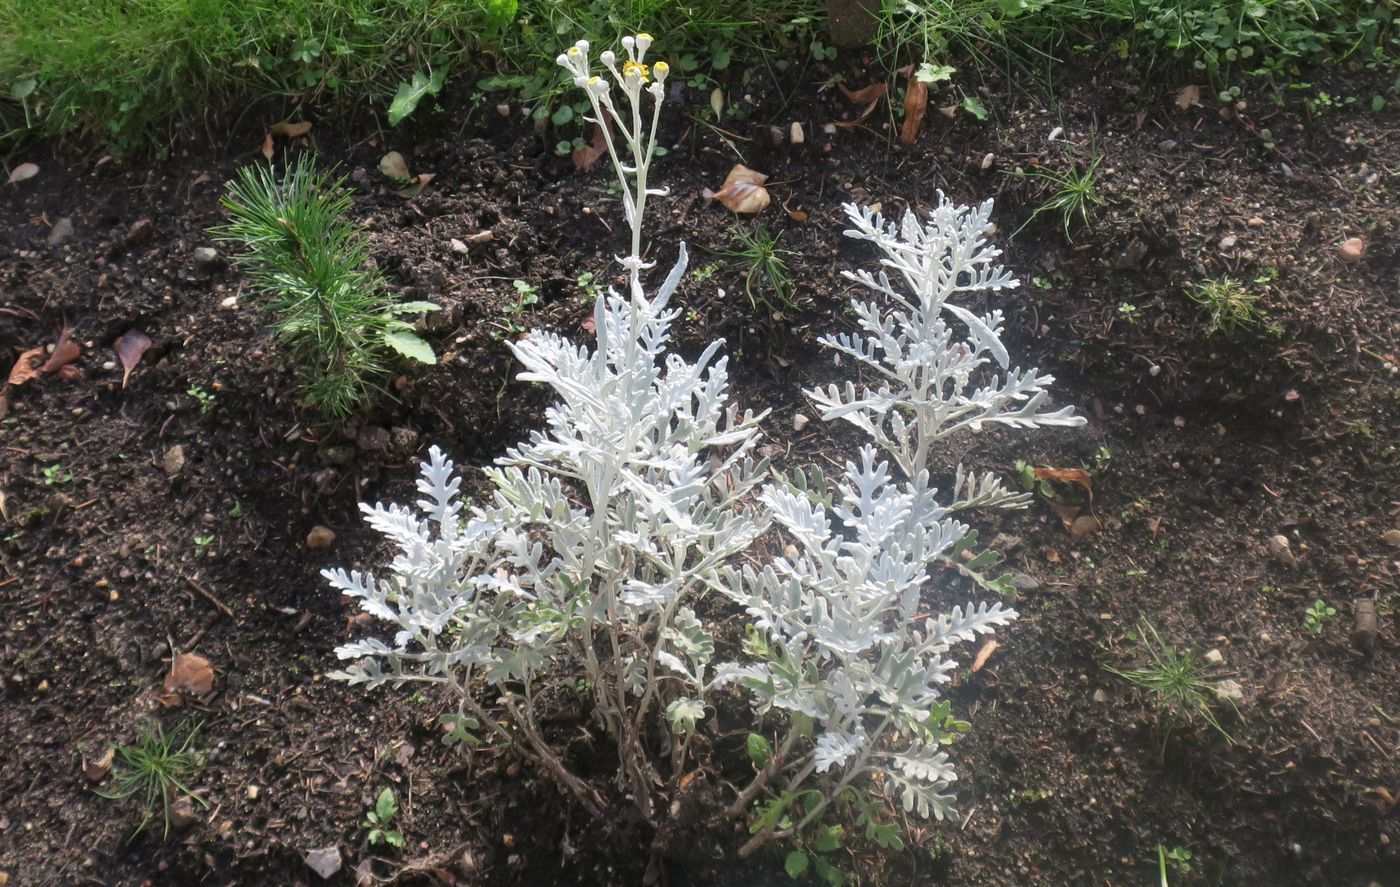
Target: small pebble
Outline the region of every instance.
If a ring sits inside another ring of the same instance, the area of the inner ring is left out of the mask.
[[[1238,705],[1246,700],[1243,688],[1237,680],[1227,679],[1216,684],[1215,692],[1218,699],[1231,702]]]
[[[1108,694],[1102,689],[1096,689],[1092,696],[1093,702],[1101,704],[1106,703],[1109,699]]]
[[[1207,665],[1214,666],[1221,666],[1224,662],[1224,657],[1220,650],[1216,648],[1212,648],[1203,655],[1203,660]]]
[[[1265,223],[1263,218],[1256,216],[1251,218],[1247,221],[1247,225],[1252,228],[1262,227]]]
[[[73,225],[70,218],[64,217],[59,219],[52,227],[46,241],[49,246],[57,246],[61,245],[71,238],[74,232]]]
[[[1400,548],[1400,529],[1393,528],[1385,531],[1382,535],[1383,540],[1392,547]]]
[[[1226,235],[1219,240],[1218,247],[1221,251],[1226,251],[1231,249],[1237,244],[1237,238],[1233,235]]]
[[[452,252],[458,254],[467,254],[469,251],[469,247],[461,240],[454,238],[449,241],[449,246]]]
[[[318,524],[310,530],[306,539],[306,548],[311,551],[325,551],[333,547],[337,535],[329,528]]]
[[[1349,264],[1357,262],[1364,256],[1366,249],[1366,241],[1359,237],[1353,237],[1344,241],[1339,245],[1337,250],[1339,258],[1344,262]]]
[[[167,451],[163,459],[163,467],[168,479],[174,479],[182,472],[186,464],[185,454],[181,445],[174,445]]]
[[[801,432],[809,424],[810,420],[805,414],[794,414],[793,421],[793,425],[794,431]]]
[[[1289,539],[1282,535],[1274,535],[1268,540],[1267,547],[1271,556],[1291,567],[1296,567],[1298,562],[1296,557],[1292,551]]]

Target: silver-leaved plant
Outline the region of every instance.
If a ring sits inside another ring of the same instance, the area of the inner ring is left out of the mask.
[[[1019,283],[995,260],[1001,253],[984,239],[990,226],[991,200],[975,210],[949,204],[941,196],[925,222],[911,211],[897,227],[863,207],[845,206],[853,227],[845,234],[877,245],[884,270],[844,275],[884,298],[851,301],[862,332],[822,337],[821,342],[872,372],[879,383],[859,388],[852,382],[807,392],[827,420],[845,419],[872,437],[837,483],[793,483],[765,487],[759,498],[792,541],[783,557],[760,569],[733,570],[723,585],[756,621],[747,645],[754,662],[719,666],[718,681],[740,683],[753,694],[760,712],[777,708],[789,714],[784,737],[758,781],[766,784],[781,775],[787,782],[763,810],[764,822],[792,821],[792,833],[816,819],[846,789],[883,784],[908,813],[942,819],[954,813],[949,787],[957,777],[944,747],[956,725],[940,692],[956,666],[949,649],[1010,622],[1018,614],[1001,603],[956,606],[942,612],[926,598],[933,564],[959,565],[952,555],[975,538],[953,514],[974,507],[1017,507],[1027,501],[989,473],[977,476],[957,468],[946,505],[931,482],[932,446],[947,435],[997,424],[1021,428],[1083,425],[1070,408],[1046,409],[1048,376],[1009,368],[1010,358],[1001,339],[1001,311],[980,316],[948,300],[956,295],[1015,287]],[[815,774],[836,774],[820,785],[821,801],[805,802]],[[762,830],[743,849],[747,853],[767,839]],[[996,588],[978,572],[959,566],[965,574]],[[971,559],[983,566],[992,560],[980,554]],[[884,268],[898,272],[902,289]],[[810,753],[793,757],[810,740]],[[801,802],[800,816],[786,809]]]
[[[558,60],[591,103],[620,184],[631,239],[623,290],[599,295],[592,309],[597,342],[591,348],[538,329],[510,345],[526,379],[550,385],[557,397],[542,428],[485,470],[490,492],[478,505],[464,503],[452,464],[436,446],[422,467],[415,506],[361,505],[367,521],[398,548],[385,576],[334,568],[323,573],[334,587],[395,629],[391,636],[347,643],[336,654],[349,665],[332,676],[371,688],[421,681],[447,685],[460,705],[444,722],[450,739],[477,742],[483,731],[511,744],[597,816],[607,805],[601,792],[574,773],[541,724],[546,708],[581,689],[619,756],[617,786],[653,824],[664,814],[658,799],[686,775],[687,756],[717,693],[744,687],[762,719],[780,723],[776,747],[756,730],[748,741],[756,772],[727,807],[734,817],[758,810],[746,851],[813,821],[842,792],[888,793],[909,812],[942,818],[950,812],[953,769],[943,748],[957,724],[940,692],[956,666],[950,648],[1015,618],[1000,602],[939,609],[929,597],[932,569],[974,538],[954,514],[969,507],[1023,503],[990,474],[977,477],[958,470],[946,505],[931,484],[931,445],[948,434],[993,423],[1024,428],[1082,423],[1068,411],[1045,408],[1047,376],[1010,369],[997,311],[980,317],[948,300],[957,294],[1015,286],[985,241],[991,202],[975,211],[941,202],[926,223],[909,214],[898,229],[865,210],[848,207],[854,235],[874,242],[907,287],[902,293],[884,271],[851,276],[883,299],[853,303],[863,332],[822,341],[877,373],[879,385],[808,392],[827,418],[851,421],[873,438],[836,483],[801,473],[776,484],[756,452],[761,418],[734,407],[718,340],[691,361],[668,350],[673,296],[686,269],[686,248],[654,293],[644,286],[642,225],[648,198],[666,193],[647,184],[668,68],[645,62],[650,36],[624,37],[625,60],[605,51],[596,74],[582,40]],[[710,591],[739,603],[752,619],[742,661],[716,662],[716,643],[693,604]],[[741,561],[775,522],[791,540],[781,558],[760,566]]]

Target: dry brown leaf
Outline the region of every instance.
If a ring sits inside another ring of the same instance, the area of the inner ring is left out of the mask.
[[[61,380],[67,382],[75,382],[83,379],[84,375],[81,369],[74,365],[65,365],[59,369],[56,375]]]
[[[274,135],[286,138],[297,138],[305,135],[312,129],[312,123],[305,121],[293,123],[284,121],[272,125],[266,130],[260,150],[266,159],[271,160],[274,152]]]
[[[885,95],[887,91],[887,85],[883,82],[876,82],[857,90],[851,90],[843,84],[838,85],[845,97],[852,102],[859,103],[874,101]]]
[[[1083,469],[1062,469],[1037,467],[1034,469],[1035,477],[1039,480],[1056,480],[1075,484],[1084,489],[1092,502],[1093,494],[1090,473]]]
[[[38,372],[34,364],[44,357],[45,349],[41,346],[24,351],[13,366],[8,377],[8,385],[17,386],[23,385],[37,376]]]
[[[33,163],[26,162],[18,165],[11,172],[8,178],[8,183],[13,184],[27,180],[37,175],[39,171],[39,167]]]
[[[916,78],[910,73],[904,101],[904,117],[900,133],[900,140],[905,144],[913,144],[919,134],[928,104],[928,85]]]
[[[70,337],[69,330],[65,327],[60,333],[59,339],[52,353],[38,372],[45,374],[53,373],[76,360],[81,353],[81,349]]]
[[[1071,528],[1074,521],[1079,517],[1083,509],[1079,506],[1061,504],[1052,500],[1048,504],[1061,520],[1064,527],[1068,532]]]
[[[410,182],[412,177],[405,159],[399,151],[390,151],[379,161],[379,169],[381,173],[401,184]]]
[[[795,221],[804,222],[808,220],[809,214],[805,211],[798,209],[792,209],[786,201],[782,207],[788,216]]]
[[[421,173],[410,178],[406,186],[394,193],[401,198],[410,199],[419,195],[430,181],[435,177],[435,173]]]
[[[181,695],[201,696],[212,691],[214,683],[214,672],[208,660],[198,654],[186,653],[175,657],[171,665],[171,670],[165,679],[163,685],[166,693],[177,698]]]
[[[110,771],[114,759],[115,747],[109,746],[104,754],[96,760],[88,761],[85,756],[82,761],[82,770],[85,778],[92,782],[100,782]]]
[[[592,168],[606,151],[606,136],[601,123],[595,123],[591,142],[573,151],[570,157],[576,170],[586,171]]]
[[[1153,540],[1156,540],[1160,532],[1162,525],[1162,518],[1159,516],[1151,516],[1146,523]]]
[[[995,638],[988,638],[979,650],[973,662],[971,669],[971,673],[976,673],[984,666],[992,654],[997,649],[998,644]]]
[[[121,386],[125,390],[130,375],[152,343],[148,336],[136,329],[131,329],[116,340],[114,346],[124,371]]]
[[[854,120],[836,122],[836,126],[850,127],[859,125],[871,114],[881,99],[887,93],[887,84],[879,82],[855,91],[851,91],[841,84],[841,89],[848,99],[854,102],[867,102],[865,106]]]
[[[295,122],[282,122],[272,125],[267,131],[273,135],[289,138],[297,138],[306,135],[312,128],[313,124],[309,121]]]
[[[1188,84],[1177,91],[1175,99],[1175,103],[1179,109],[1186,110],[1191,107],[1200,105],[1201,89],[1198,85]]]
[[[746,214],[758,213],[768,206],[771,200],[770,194],[764,186],[768,176],[751,169],[741,164],[736,164],[729,173],[721,189],[717,192],[705,192],[706,198],[717,200],[735,213]]]

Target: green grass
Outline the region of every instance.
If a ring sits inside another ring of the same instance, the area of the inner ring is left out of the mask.
[[[111,799],[140,798],[144,818],[134,833],[139,834],[159,814],[164,824],[163,836],[168,838],[171,828],[171,808],[178,794],[185,794],[194,802],[206,807],[207,803],[192,792],[187,782],[202,768],[203,761],[194,744],[200,724],[187,717],[167,733],[157,722],[143,722],[138,729],[138,737],[134,745],[115,745],[112,788],[99,795]]]
[[[1109,672],[1123,678],[1146,692],[1154,706],[1164,717],[1161,754],[1165,755],[1165,747],[1172,731],[1179,724],[1206,723],[1232,744],[1232,740],[1215,715],[1212,706],[1216,697],[1214,681],[1209,677],[1209,668],[1194,647],[1178,653],[1174,647],[1162,639],[1154,626],[1144,619],[1138,627],[1139,643],[1150,661],[1142,667],[1122,670],[1106,666]]]
[[[1071,231],[1074,225],[1090,225],[1090,208],[1103,204],[1103,199],[1097,192],[1097,176],[1102,157],[1096,156],[1085,166],[1072,165],[1067,171],[1058,171],[1043,167],[1037,167],[1024,175],[1028,178],[1041,181],[1047,186],[1048,196],[1032,213],[1026,224],[1042,214],[1047,213],[1058,216],[1067,241],[1072,240]]]
[[[282,119],[325,119],[372,106],[385,120],[394,94],[429,96],[413,84],[472,83],[515,91],[536,115],[562,126],[555,141],[577,136],[576,109],[563,99],[567,85],[552,63],[556,54],[579,37],[610,44],[621,34],[646,29],[690,85],[702,90],[717,79],[746,80],[831,56],[822,0],[405,0],[0,0],[0,138],[13,144],[26,134],[73,136],[124,151],[169,147],[184,132],[221,134],[244,113],[263,125]],[[1220,85],[1242,73],[1260,72],[1285,85],[1298,65],[1342,57],[1372,65],[1389,64],[1398,53],[1390,6],[1365,0],[884,0],[876,52],[886,73],[908,62],[965,67],[950,88],[967,94],[977,69],[1007,65],[1043,71],[1053,60],[1115,52],[1132,65],[1169,64],[1204,70]]]
[[[368,243],[348,217],[351,201],[342,181],[316,170],[313,158],[303,154],[287,164],[280,175],[263,162],[243,168],[224,201],[233,221],[213,231],[219,240],[241,245],[246,251],[235,258],[247,271],[273,317],[281,342],[298,368],[307,402],[325,419],[347,417],[383,390],[381,382],[388,372],[393,352],[424,363],[435,363],[435,355],[400,316],[438,309],[433,303],[395,303],[370,265]]]
[[[1241,328],[1257,324],[1261,316],[1255,302],[1260,298],[1239,281],[1227,276],[1190,285],[1186,289],[1187,296],[1201,307],[1206,318],[1208,333],[1231,333]]]
[[[604,42],[641,28],[665,35],[667,51],[702,56],[687,63],[696,68],[747,44],[773,47],[793,20],[825,8],[821,0],[781,0],[770,4],[741,0],[687,3],[670,0],[521,0],[195,0],[0,0],[0,97],[0,135],[18,136],[30,127],[45,135],[75,135],[129,150],[162,143],[173,134],[172,124],[215,131],[228,122],[230,109],[254,101],[266,103],[260,123],[315,113],[336,114],[369,102],[385,113],[400,85],[447,67],[453,76],[503,73],[522,89],[527,81],[549,81],[543,93],[556,94],[554,56],[581,36]]]

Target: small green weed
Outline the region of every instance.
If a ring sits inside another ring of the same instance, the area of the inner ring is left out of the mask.
[[[1072,240],[1071,229],[1075,224],[1086,225],[1090,224],[1090,208],[1104,204],[1104,200],[1098,192],[1098,170],[1102,160],[1102,156],[1096,156],[1085,166],[1072,165],[1068,170],[1060,171],[1038,166],[1024,174],[1027,178],[1036,179],[1046,184],[1051,191],[1050,196],[1035,209],[1026,224],[1045,213],[1050,213],[1058,216],[1067,241]]]
[[[186,394],[194,399],[198,406],[199,411],[202,415],[208,413],[212,408],[216,401],[216,396],[211,392],[196,384],[187,389]]]
[[[1241,328],[1254,325],[1259,321],[1260,316],[1256,303],[1260,296],[1249,291],[1243,283],[1228,276],[1191,285],[1186,290],[1187,296],[1204,310],[1208,332],[1229,334]]]
[[[526,331],[523,319],[527,309],[539,303],[539,287],[524,280],[517,279],[512,282],[516,300],[502,307],[501,312],[502,319],[496,325],[504,336],[517,337]],[[591,276],[587,282],[581,277],[579,281],[581,288],[591,284]]]
[[[316,170],[314,160],[304,155],[292,160],[279,178],[270,166],[256,165],[241,169],[223,202],[233,216],[231,223],[213,230],[218,240],[237,243],[247,250],[236,260],[245,267],[274,316],[279,336],[289,350],[303,380],[303,392],[311,406],[327,419],[347,417],[381,391],[391,352],[425,364],[437,362],[431,347],[413,332],[413,325],[402,317],[439,309],[429,302],[394,303],[378,273],[370,268],[368,243],[349,217],[351,198],[342,181]]]
[[[197,534],[193,537],[196,558],[204,558],[209,556],[212,547],[216,540],[216,534]]]
[[[1318,597],[1305,611],[1304,624],[1305,629],[1312,634],[1317,635],[1322,634],[1329,619],[1337,614],[1337,610]]]
[[[402,834],[392,827],[399,810],[393,788],[385,787],[378,796],[374,808],[368,812],[363,826],[368,830],[367,841],[372,845],[384,843],[397,848],[403,848],[406,842]]]
[[[1207,676],[1208,668],[1193,647],[1180,654],[1161,638],[1155,627],[1144,618],[1138,626],[1138,640],[1151,661],[1145,667],[1123,670],[1107,667],[1108,671],[1133,683],[1148,693],[1154,706],[1165,716],[1161,755],[1165,755],[1165,747],[1172,731],[1180,723],[1205,722],[1229,742],[1234,742],[1216,717],[1211,703],[1215,696],[1215,685]]]
[[[158,809],[164,824],[164,837],[168,838],[171,828],[171,807],[178,793],[207,808],[207,802],[193,793],[187,781],[198,772],[203,764],[202,756],[195,750],[194,743],[200,724],[188,717],[167,733],[157,722],[143,722],[138,729],[138,738],[134,745],[115,745],[112,790],[97,794],[110,799],[141,798],[143,818],[132,837],[141,832],[155,818]]]
[[[53,465],[47,466],[42,469],[42,473],[45,486],[65,485],[72,482],[74,478],[71,472],[65,470],[61,463],[54,463]]]

